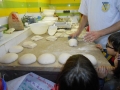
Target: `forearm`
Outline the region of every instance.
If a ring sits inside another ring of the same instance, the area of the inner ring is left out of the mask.
[[[80,34],[84,28],[88,21],[88,20],[87,16],[83,15],[79,25],[78,31],[77,29],[78,34]]]
[[[99,31],[100,32],[100,36],[103,36],[111,33],[116,31],[120,30],[120,21],[119,21],[113,25],[109,27]]]

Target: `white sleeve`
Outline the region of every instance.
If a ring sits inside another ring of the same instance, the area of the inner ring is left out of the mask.
[[[118,0],[117,1],[117,5],[116,5],[120,13],[120,1]]]
[[[88,15],[88,11],[87,0],[81,0],[80,6],[78,12],[82,13],[82,14],[87,16]]]

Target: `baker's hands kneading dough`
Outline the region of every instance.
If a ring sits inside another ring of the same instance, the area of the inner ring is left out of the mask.
[[[84,37],[84,41],[87,42],[92,42],[96,40],[101,36],[99,31],[91,31],[87,33],[86,34]]]

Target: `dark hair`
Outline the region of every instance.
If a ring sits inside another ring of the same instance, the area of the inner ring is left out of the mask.
[[[117,32],[112,34],[108,37],[109,44],[110,42],[116,52],[119,52],[120,44],[120,32]]]
[[[114,51],[118,52],[120,56],[120,32],[116,32],[116,33],[111,34],[108,39],[109,43],[111,43],[111,44],[113,47]],[[120,76],[120,60],[118,60],[118,65],[116,69],[114,71],[114,75],[119,78]]]
[[[57,84],[59,85],[59,89],[57,90],[99,90],[99,85],[97,73],[91,62],[84,56],[79,54],[75,55],[74,55],[69,58],[64,66],[59,78],[58,79]]]

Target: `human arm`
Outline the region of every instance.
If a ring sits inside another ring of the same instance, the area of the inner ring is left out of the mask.
[[[85,38],[84,36],[85,41],[90,42],[92,42],[103,36],[117,31],[120,30],[120,21],[118,21],[118,22],[109,27],[102,30],[96,31],[91,31],[85,35]]]
[[[71,37],[75,37],[79,36],[80,32],[81,33],[88,21],[88,19],[86,15],[83,15],[78,28],[76,32],[70,35]]]

